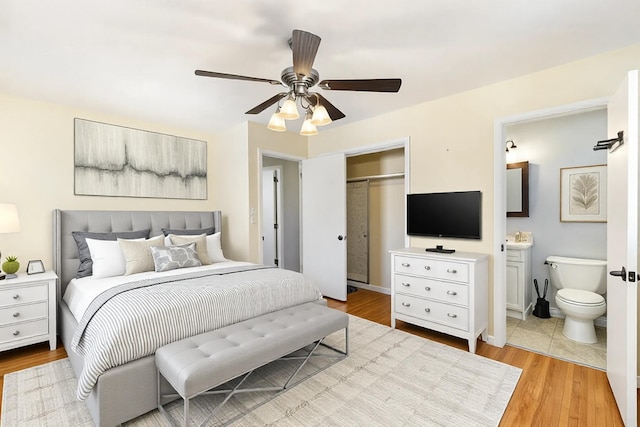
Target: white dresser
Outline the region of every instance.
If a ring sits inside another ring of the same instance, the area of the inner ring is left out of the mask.
[[[532,309],[533,304],[532,301],[533,297],[531,265],[531,244],[517,243],[507,243],[506,260],[507,316],[525,320]],[[543,287],[541,287],[539,292],[543,293]]]
[[[483,340],[487,340],[488,314],[488,266],[489,256],[485,254],[462,252],[447,254],[428,252],[420,248],[406,248],[391,251],[391,277],[392,289],[391,326],[395,329],[396,319],[469,340],[469,352],[475,353],[477,337],[481,335]]]
[[[49,340],[50,349],[54,350],[57,344],[56,339],[56,321],[57,275],[52,271],[47,271],[39,274],[29,275],[25,273],[19,273],[17,278],[0,280],[0,351],[6,350]]]

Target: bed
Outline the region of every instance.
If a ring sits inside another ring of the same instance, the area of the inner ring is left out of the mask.
[[[265,313],[312,301],[323,301],[316,287],[298,273],[247,263],[226,260],[221,252],[211,255],[211,264],[203,267],[187,264],[182,268],[160,273],[130,270],[129,256],[125,256],[127,273],[134,274],[101,277],[105,264],[94,259],[93,276],[76,278],[86,259],[81,264],[77,240],[80,233],[120,233],[128,241],[119,243],[130,245],[138,250],[146,242],[163,240],[167,244],[165,235],[180,236],[182,230],[186,235],[207,230],[207,245],[215,235],[219,240],[222,227],[221,211],[202,212],[178,211],[97,211],[55,210],[53,214],[54,248],[54,268],[59,278],[59,333],[78,381],[78,397],[84,400],[97,426],[115,426],[157,408],[157,381],[153,352],[161,345]],[[193,255],[196,250],[196,243],[182,245]],[[141,230],[149,230],[147,238],[135,235]],[[163,392],[170,391],[168,384],[162,383]],[[91,238],[93,256],[97,242]],[[207,257],[197,247],[202,260]]]

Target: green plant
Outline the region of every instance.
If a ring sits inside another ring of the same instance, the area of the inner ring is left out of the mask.
[[[13,274],[17,272],[19,270],[20,266],[16,256],[7,256],[5,261],[2,265],[2,271],[3,271],[8,274]]]

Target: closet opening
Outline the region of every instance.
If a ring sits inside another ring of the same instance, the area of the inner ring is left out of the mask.
[[[405,156],[404,147],[366,154],[346,157],[347,173],[347,276],[348,293],[363,288],[389,294],[391,286],[389,250],[403,247],[405,242]]]

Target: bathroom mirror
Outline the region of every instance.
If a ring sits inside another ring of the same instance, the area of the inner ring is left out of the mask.
[[[529,161],[524,162],[510,163],[506,165],[507,169],[506,175],[507,187],[507,195],[506,199],[507,211],[507,217],[529,217]]]

